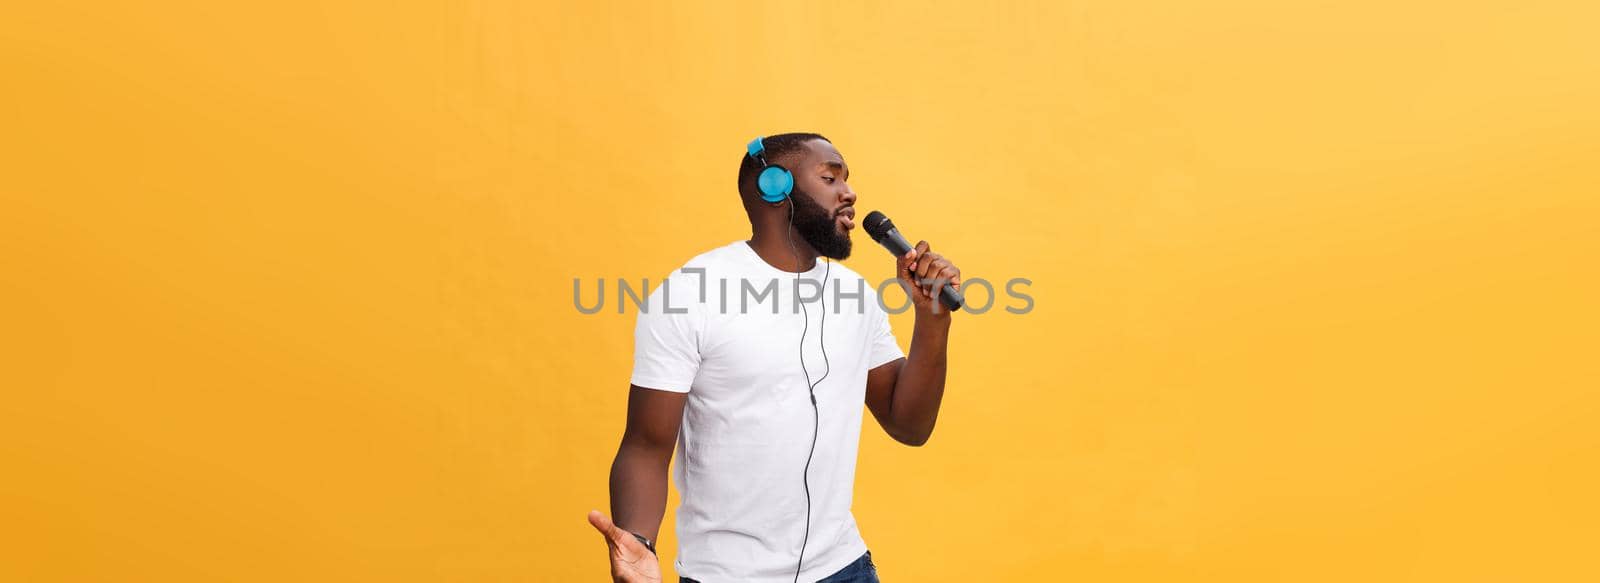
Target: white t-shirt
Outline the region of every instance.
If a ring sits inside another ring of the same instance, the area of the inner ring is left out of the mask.
[[[850,510],[868,370],[903,356],[872,286],[843,264],[818,261],[815,268],[798,276],[767,264],[745,241],[737,241],[693,258],[649,295],[637,318],[632,385],[688,394],[672,475],[681,497],[676,526],[679,545],[676,567],[680,575],[704,582],[792,582],[806,531],[806,484],[810,490],[810,528],[799,580],[816,581],[843,568],[867,551]],[[815,388],[818,413],[815,450],[803,484],[813,431],[813,412],[801,363],[801,335],[806,325],[803,363]],[[795,302],[797,288],[805,310]]]

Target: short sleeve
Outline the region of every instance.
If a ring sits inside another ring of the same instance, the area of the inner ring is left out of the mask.
[[[887,313],[877,306],[877,301],[869,302],[873,307],[869,315],[872,320],[868,341],[868,366],[869,370],[905,356],[897,342],[889,322]]]
[[[681,393],[688,393],[700,365],[699,317],[701,313],[697,306],[691,306],[684,300],[695,298],[695,287],[679,279],[668,279],[646,299],[637,316],[634,337],[634,366],[630,382],[635,386]]]

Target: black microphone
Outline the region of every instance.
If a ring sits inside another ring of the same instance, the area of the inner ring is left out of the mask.
[[[914,249],[901,234],[890,220],[881,212],[874,210],[867,215],[863,222],[863,226],[866,231],[874,240],[882,245],[898,259]],[[956,290],[947,285],[941,287],[939,298],[944,306],[952,312],[958,310],[964,302],[962,295]]]

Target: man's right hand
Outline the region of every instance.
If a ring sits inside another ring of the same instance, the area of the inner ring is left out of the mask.
[[[616,526],[609,518],[600,512],[592,510],[588,515],[588,522],[605,537],[609,550],[612,577],[615,583],[660,583],[662,579],[658,558],[629,532]]]

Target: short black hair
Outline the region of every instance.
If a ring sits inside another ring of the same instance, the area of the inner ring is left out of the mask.
[[[762,157],[770,164],[783,164],[779,160],[803,148],[805,143],[814,140],[832,141],[817,133],[787,133],[764,137],[763,142],[765,151]],[[756,177],[763,168],[760,162],[746,153],[741,158],[737,180],[738,190],[741,195],[756,195]],[[795,168],[789,168],[792,172]]]

